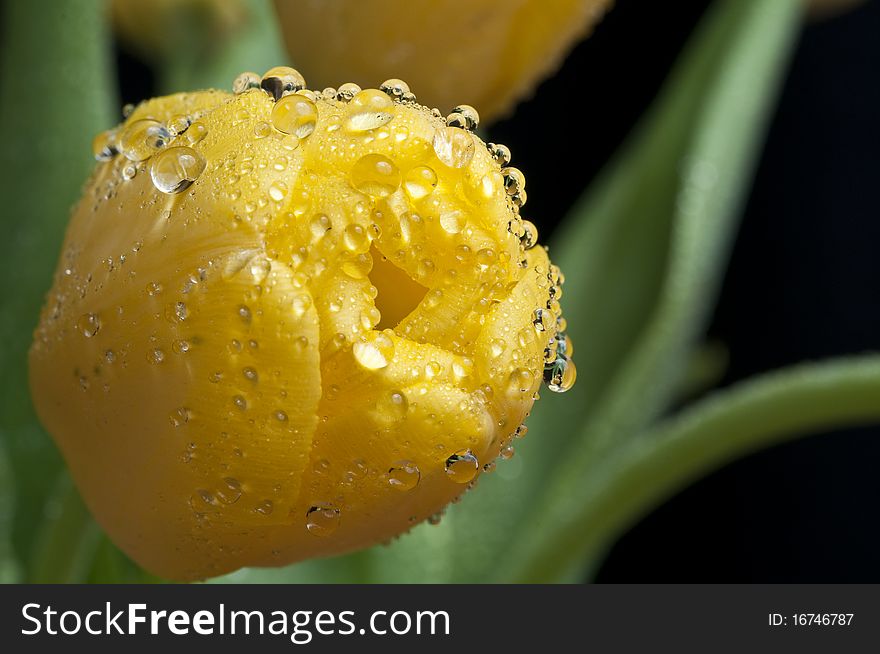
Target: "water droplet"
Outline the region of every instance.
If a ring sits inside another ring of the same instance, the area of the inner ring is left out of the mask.
[[[232,399],[233,404],[240,410],[247,410],[247,402],[245,398],[241,395],[235,395]]]
[[[470,132],[454,127],[445,127],[436,131],[433,140],[433,148],[438,159],[445,165],[454,168],[462,168],[467,166],[473,158],[475,150],[474,140]]]
[[[525,177],[521,171],[514,167],[506,167],[501,170],[504,182],[504,186],[506,193],[510,196],[515,195],[524,189],[525,185]]]
[[[123,118],[127,118],[133,113],[135,109],[135,105],[131,103],[127,103],[121,108],[121,113]]]
[[[290,94],[305,88],[306,84],[304,77],[296,70],[293,68],[282,66],[272,68],[264,74],[260,82],[261,88],[272,96],[276,101],[280,100],[283,96]]]
[[[380,397],[377,407],[381,417],[391,422],[396,422],[405,418],[407,414],[409,405],[406,395],[402,391],[394,390]]]
[[[166,311],[166,316],[169,321],[173,323],[176,322],[181,322],[187,319],[188,313],[188,309],[185,303],[178,301],[167,306]]]
[[[408,171],[404,179],[404,189],[411,198],[417,200],[421,199],[432,193],[436,187],[438,180],[437,176],[434,170],[427,166],[418,166]]]
[[[329,504],[311,506],[306,513],[306,526],[309,532],[316,536],[327,536],[331,534],[338,528],[340,520],[340,510],[334,506]]]
[[[250,366],[243,368],[242,373],[247,380],[254,382],[258,382],[258,373],[256,369]]]
[[[400,171],[393,161],[387,157],[379,154],[369,154],[360,158],[353,166],[350,173],[351,183],[358,190],[375,198],[384,198],[395,192],[400,187]]]
[[[217,505],[217,501],[213,494],[210,491],[202,489],[198,489],[197,494],[203,503],[210,505],[215,506]]]
[[[267,257],[261,253],[248,260],[247,269],[253,283],[258,284],[262,283],[267,277],[271,270],[271,263]]]
[[[288,416],[286,412],[282,410],[276,410],[273,415],[276,420],[280,422],[288,422]]]
[[[201,155],[191,148],[186,146],[177,146],[166,149],[153,159],[151,169],[151,176],[154,186],[160,191],[167,194],[175,194],[184,191],[199,177],[206,167],[206,161]]]
[[[511,374],[508,381],[508,388],[513,393],[526,393],[532,388],[534,381],[534,375],[528,369],[522,368],[516,368]]]
[[[115,131],[111,130],[107,130],[98,134],[93,140],[92,145],[93,154],[96,160],[102,162],[111,160],[118,152],[115,143]]]
[[[300,318],[306,313],[311,306],[311,297],[307,294],[303,293],[295,296],[292,301],[292,306],[294,317]]]
[[[239,480],[229,477],[223,479],[221,487],[216,493],[217,498],[223,503],[229,505],[233,504],[239,500],[243,492]]]
[[[185,115],[177,115],[168,120],[167,127],[171,136],[178,136],[186,132],[192,122],[189,117]]]
[[[479,115],[476,109],[472,106],[463,104],[454,107],[451,113],[447,116],[446,120],[447,126],[461,128],[469,131],[473,131],[479,126]]]
[[[524,220],[522,221],[523,233],[519,240],[525,249],[528,250],[537,245],[538,239],[538,232],[536,226],[530,221]]]
[[[77,324],[80,331],[86,338],[90,338],[97,334],[101,327],[101,323],[97,315],[92,313],[87,313],[80,317]]]
[[[443,212],[438,219],[443,230],[450,234],[457,234],[463,229],[466,219],[462,212],[457,210]]]
[[[576,368],[574,362],[569,359],[565,356],[559,356],[553,363],[546,366],[544,370],[543,380],[551,391],[559,393],[566,392],[572,388],[576,380]]]
[[[300,94],[292,94],[284,97],[276,103],[272,111],[271,120],[273,127],[284,134],[292,134],[301,140],[307,137],[314,131],[318,116],[317,105],[310,99]]]
[[[499,455],[502,459],[506,460],[510,460],[514,456],[515,452],[514,447],[509,444],[501,448]]]
[[[343,240],[346,248],[354,252],[365,252],[369,244],[369,236],[366,230],[359,224],[353,223],[346,226],[343,236]]]
[[[164,361],[165,357],[164,351],[158,348],[150,350],[147,354],[147,362],[154,364],[160,364]]]
[[[533,319],[533,324],[537,332],[546,332],[553,328],[555,322],[555,318],[550,311],[546,309],[539,308],[534,310]]]
[[[237,312],[239,316],[244,323],[248,324],[252,321],[252,316],[251,311],[249,307],[245,305],[239,305]]]
[[[185,134],[186,141],[192,146],[202,141],[206,136],[208,131],[206,126],[200,122],[193,122]]]
[[[265,499],[258,503],[254,510],[256,512],[263,515],[270,515],[274,509],[274,505],[272,501],[268,499]]]
[[[341,85],[336,92],[336,100],[343,102],[350,102],[354,96],[361,92],[361,87],[355,83],[349,82]]]
[[[170,421],[173,427],[182,427],[191,419],[191,410],[185,407],[179,407],[170,414]]]
[[[186,354],[191,349],[191,345],[188,341],[184,340],[176,340],[172,345],[172,351],[177,354]]]
[[[393,101],[388,95],[376,89],[368,89],[359,92],[352,98],[349,104],[349,112],[345,121],[345,128],[351,132],[359,132],[368,131],[382,126],[393,120],[393,114],[390,110],[393,106]]]
[[[488,143],[487,146],[489,153],[498,164],[503,167],[508,166],[511,160],[511,153],[508,147],[502,144]]]
[[[241,94],[251,89],[259,88],[261,83],[261,77],[255,73],[251,72],[243,72],[235,78],[232,85],[232,89],[235,94]]]
[[[122,176],[125,181],[129,181],[135,177],[137,173],[137,166],[133,163],[129,162],[122,168],[121,173]]]
[[[388,472],[387,478],[389,485],[398,490],[403,491],[411,490],[417,486],[420,480],[420,471],[417,465],[411,461],[399,461],[392,466]]]
[[[457,483],[462,484],[470,482],[477,474],[479,470],[479,463],[476,456],[472,453],[470,449],[464,449],[457,452],[448,457],[445,464],[446,473],[451,480]]]
[[[142,119],[134,121],[124,128],[118,140],[117,146],[120,152],[131,161],[138,162],[146,160],[165,146],[172,137],[167,128],[161,122],[151,119]]]
[[[275,181],[269,186],[268,193],[269,197],[276,202],[282,202],[286,196],[288,190],[286,184],[280,181]]]
[[[331,229],[331,222],[328,216],[324,214],[317,214],[310,220],[310,231],[315,239],[320,239],[324,237],[327,232]]]
[[[403,100],[405,95],[411,93],[409,85],[400,79],[393,78],[387,80],[381,84],[379,88],[382,91],[392,98],[399,101]]]
[[[382,333],[372,332],[354,343],[352,350],[355,358],[360,365],[367,369],[372,370],[380,369],[386,367],[393,358],[394,354],[394,346],[393,342],[386,334]]]

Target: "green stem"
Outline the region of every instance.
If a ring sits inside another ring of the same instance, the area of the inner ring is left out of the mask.
[[[30,579],[30,583],[81,583],[85,580],[101,538],[101,533],[66,472],[60,476],[53,498],[47,505],[46,513],[38,539]]]
[[[583,569],[582,561],[595,563],[616,536],[644,513],[684,486],[715,468],[745,454],[781,441],[830,429],[880,422],[880,354],[802,365],[749,380],[710,397],[600,459],[584,472],[582,495],[586,500],[549,534],[539,519],[530,529],[538,536],[519,541],[499,568],[499,576],[519,582],[532,582],[569,579]]]

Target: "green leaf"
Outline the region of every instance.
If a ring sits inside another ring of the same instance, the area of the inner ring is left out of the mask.
[[[36,420],[29,397],[26,358],[32,332],[59,253],[60,245],[72,204],[78,199],[82,183],[94,165],[90,146],[95,133],[110,126],[115,102],[113,82],[108,70],[109,40],[104,18],[105,4],[91,0],[5,2],[0,45],[0,191],[5,206],[0,214],[4,236],[0,245],[0,338],[0,368],[4,372],[0,397],[0,434],[16,474],[17,488],[13,539],[22,563],[26,563],[43,515],[43,507],[60,468],[60,456]]]
[[[722,0],[711,9],[677,73],[677,92],[693,99],[690,103],[661,105],[652,130],[677,131],[680,135],[675,148],[643,151],[649,171],[629,181],[629,194],[646,194],[643,183],[656,174],[672,175],[662,190],[649,189],[649,220],[671,215],[667,261],[656,303],[640,334],[606,378],[607,388],[596,400],[596,407],[585,423],[575,415],[570,423],[555,414],[534,425],[543,430],[570,431],[574,440],[548,472],[549,483],[536,494],[526,519],[528,526],[513,536],[518,548],[544,551],[589,495],[585,480],[594,474],[602,451],[623,445],[666,409],[680,385],[694,341],[698,338],[713,303],[738,218],[799,23],[800,5],[797,1]],[[594,339],[587,315],[587,325],[578,327],[579,341]],[[578,307],[580,296],[566,293],[570,303]],[[591,361],[580,360],[589,375]],[[638,261],[629,260],[628,266],[638,267]],[[562,399],[578,404],[577,397]]]
[[[582,559],[598,560],[617,534],[677,490],[727,462],[780,441],[833,428],[880,422],[880,354],[804,364],[751,379],[708,397],[620,447],[608,452],[583,480],[577,494],[582,499],[563,525],[553,525],[549,538],[534,538],[523,541],[526,547],[515,547],[498,570],[498,578],[519,582],[537,582],[569,578],[580,571]],[[547,527],[536,523],[536,531]]]
[[[13,472],[8,460],[3,442],[0,442],[0,584],[16,583],[20,580],[21,568],[15,555],[11,537],[12,533],[13,516],[15,495],[15,482]]]
[[[565,221],[550,250],[567,277],[563,301],[579,372],[577,385],[562,398],[545,392],[529,421],[530,432],[512,461],[499,463],[496,474],[480,481],[480,488],[451,510],[451,519],[439,528],[455,532],[432,537],[459,543],[450,580],[463,581],[505,577],[496,567],[511,543],[523,538],[551,539],[554,527],[581,501],[580,487],[598,451],[641,430],[666,408],[682,382],[690,347],[699,335],[716,292],[743,199],[798,23],[798,3],[794,0],[767,3],[760,0],[723,0],[711,8],[668,80],[661,95],[623,149]]]
[[[174,15],[169,17],[169,22],[176,27],[167,36],[175,45],[172,49],[173,54],[160,62],[162,92],[166,93],[208,88],[228,89],[237,75],[244,71],[252,71],[260,74],[272,67],[286,64],[289,58],[283,44],[273,6],[270,0],[242,0],[244,19],[229,35],[218,43],[209,32],[211,24],[198,14],[192,16],[182,15],[174,7]]]
[[[64,472],[60,477],[51,499],[47,502],[35,548],[35,553],[28,581],[32,583],[81,583],[86,580],[101,538],[101,532],[80,497],[69,476]]]

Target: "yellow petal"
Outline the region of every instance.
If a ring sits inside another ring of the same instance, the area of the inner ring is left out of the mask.
[[[574,43],[588,34],[611,4],[611,0],[512,0],[502,3],[493,0],[413,2],[409,0],[372,0],[356,2],[308,2],[276,0],[275,4],[286,45],[293,61],[318,85],[333,85],[341,75],[365,86],[393,76],[403,77],[417,90],[420,101],[445,112],[462,101],[477,107],[484,119],[491,120],[509,111],[515,103],[529,96],[540,81],[555,70]]]
[[[469,131],[451,126],[423,107],[371,88],[342,100],[305,90],[292,91],[247,75],[236,81],[237,95],[216,91],[174,95],[142,103],[122,125],[95,140],[99,166],[73,216],[31,353],[31,387],[38,414],[61,448],[84,499],[113,540],[147,569],[174,579],[200,579],[248,565],[276,565],[355,549],[386,540],[434,514],[463,492],[506,445],[530,409],[548,362],[574,370],[557,345],[559,276],[519,216],[523,178]],[[296,71],[272,71],[298,87]]]

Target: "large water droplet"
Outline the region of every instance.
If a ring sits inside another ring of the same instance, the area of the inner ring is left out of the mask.
[[[306,526],[309,532],[316,536],[327,536],[331,534],[338,528],[340,521],[340,510],[334,506],[329,504],[311,506],[306,513]]]
[[[199,177],[206,167],[205,159],[197,152],[188,146],[176,146],[164,150],[154,158],[151,167],[151,176],[154,186],[160,191],[167,194],[175,194],[184,191]]]
[[[470,132],[454,127],[447,127],[437,130],[433,139],[433,147],[436,155],[441,162],[447,166],[454,168],[462,168],[467,166],[473,158],[475,150],[474,140]]]
[[[564,356],[559,356],[553,363],[546,366],[544,370],[543,380],[551,391],[561,393],[570,390],[573,386],[576,380],[576,367],[573,361]]]
[[[151,119],[142,119],[134,121],[124,128],[117,142],[117,147],[122,154],[131,161],[138,162],[146,160],[166,145],[172,137],[167,128],[161,122]]]
[[[360,158],[353,166],[350,173],[351,183],[358,190],[375,198],[384,198],[395,192],[400,187],[400,171],[393,161],[387,157],[379,154],[369,154]]]
[[[445,468],[447,474],[452,481],[462,484],[470,482],[476,476],[479,469],[479,463],[477,457],[468,449],[464,449],[452,454],[446,461]]]
[[[292,94],[284,97],[275,104],[271,116],[271,122],[274,128],[285,134],[292,134],[301,139],[308,137],[315,129],[318,116],[317,107],[313,101],[304,95]]]
[[[240,94],[252,89],[260,87],[261,81],[261,77],[257,74],[249,71],[239,74],[234,80],[232,86],[233,92],[236,94]]]
[[[304,77],[296,70],[290,67],[281,66],[272,68],[264,74],[260,82],[261,88],[272,96],[276,101],[281,99],[285,95],[290,94],[305,88],[306,83]]]
[[[420,471],[417,465],[411,461],[399,461],[392,466],[388,472],[387,478],[389,485],[398,490],[405,491],[411,490],[417,486],[420,480]]]
[[[385,333],[373,333],[366,335],[354,343],[352,351],[357,362],[365,368],[371,370],[380,369],[386,367],[394,357],[394,346],[393,342]]]
[[[93,140],[92,145],[93,155],[97,161],[110,161],[118,152],[116,148],[115,139],[116,135],[114,130],[108,130],[98,134]]]
[[[87,313],[80,317],[77,324],[79,330],[86,338],[90,338],[97,334],[101,327],[101,323],[97,315],[93,313]]]
[[[350,102],[348,114],[345,121],[345,128],[351,132],[359,132],[368,131],[382,126],[394,119],[391,110],[393,106],[393,101],[388,95],[376,89],[367,89],[357,93]]]
[[[417,200],[421,199],[433,192],[436,187],[438,180],[436,173],[433,169],[427,166],[418,166],[408,171],[404,180],[404,189],[411,198]]]
[[[216,497],[223,503],[228,505],[233,504],[239,500],[243,492],[239,480],[229,477],[223,479],[220,487],[216,493]]]

